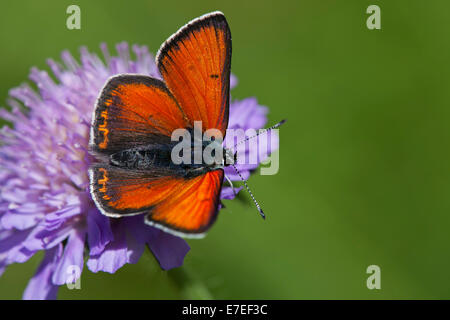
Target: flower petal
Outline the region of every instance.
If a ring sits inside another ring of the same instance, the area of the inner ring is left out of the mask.
[[[17,213],[9,211],[1,216],[0,222],[3,228],[8,229],[13,229],[24,230],[29,228],[35,226],[38,221],[44,216],[39,213]]]
[[[90,251],[90,255],[94,256],[100,254],[104,250],[106,245],[114,239],[113,234],[110,227],[109,218],[101,214],[97,208],[93,208],[88,211],[87,221],[88,223],[88,240]]]
[[[53,284],[60,285],[66,284],[69,275],[72,275],[71,267],[77,267],[79,270],[79,276],[81,276],[81,271],[82,271],[84,262],[83,257],[86,234],[84,230],[75,229],[71,234],[68,239],[67,243],[64,249],[64,253],[62,257],[59,261],[55,268],[52,279]]]
[[[167,270],[178,267],[180,267],[183,263],[186,255],[190,249],[189,245],[183,239],[162,231],[155,228],[156,236],[149,240],[147,243],[149,247],[158,261],[162,269]]]
[[[114,273],[120,268],[128,261],[128,257],[126,237],[126,232],[123,228],[121,229],[114,229],[114,234],[115,236],[113,241],[109,242],[101,253],[95,255],[91,255],[87,263],[88,268],[93,272],[103,271],[110,273]]]
[[[234,193],[233,190],[231,187],[223,187],[221,191],[220,199],[230,200],[234,199],[237,194],[241,191],[243,187],[240,187],[234,188]]]
[[[28,300],[43,300],[47,299],[54,300],[57,296],[58,286],[54,285],[51,280],[54,269],[56,264],[60,258],[62,253],[62,245],[60,244],[46,251],[44,258],[37,270],[36,274],[32,278],[29,282],[24,292],[23,299]]]

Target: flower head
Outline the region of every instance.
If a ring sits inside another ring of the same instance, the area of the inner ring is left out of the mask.
[[[11,90],[9,103],[11,110],[0,109],[0,116],[13,124],[0,129],[0,275],[8,264],[25,262],[37,252],[44,249],[45,255],[36,273],[29,283],[24,294],[25,299],[56,299],[58,285],[66,284],[67,268],[77,267],[79,277],[85,263],[85,249],[88,248],[87,267],[92,272],[102,271],[112,273],[127,263],[136,263],[147,245],[164,270],[180,266],[190,248],[184,240],[144,224],[143,215],[111,220],[100,213],[91,198],[89,191],[88,167],[93,160],[88,151],[89,133],[92,113],[98,93],[109,77],[121,73],[135,73],[160,77],[152,56],[144,46],[133,46],[135,59],[131,59],[127,43],[117,45],[118,56],[111,56],[105,45],[101,46],[106,63],[85,48],[81,48],[81,57],[79,63],[67,52],[62,53],[62,64],[47,60],[56,80],[55,82],[47,72],[32,68],[30,78],[37,85],[37,90],[26,84]],[[266,122],[266,108],[258,105],[254,98],[231,102],[229,127],[240,128],[261,128]],[[244,177],[248,177],[257,164],[239,166]],[[224,187],[221,197],[228,200],[235,197],[230,188]],[[226,172],[231,180],[240,180],[228,167]],[[232,86],[236,85],[236,79],[232,77]]]

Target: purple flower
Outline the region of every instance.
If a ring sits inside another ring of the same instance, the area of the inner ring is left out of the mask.
[[[37,252],[44,249],[45,255],[39,267],[24,292],[24,299],[56,299],[58,286],[66,283],[68,267],[78,267],[78,278],[83,268],[85,248],[88,248],[87,268],[93,272],[103,271],[113,273],[127,263],[136,263],[147,245],[164,270],[179,267],[190,248],[184,240],[144,224],[143,215],[116,219],[110,219],[100,214],[92,200],[89,191],[88,167],[93,159],[87,151],[92,111],[99,91],[110,76],[121,73],[136,73],[160,77],[152,56],[144,46],[133,46],[134,60],[130,58],[128,44],[122,43],[117,46],[118,56],[110,56],[105,44],[101,46],[106,64],[96,55],[81,48],[81,61],[77,62],[67,51],[62,53],[62,65],[52,60],[47,61],[57,81],[52,79],[47,72],[32,68],[30,78],[37,86],[38,92],[26,84],[11,90],[9,103],[11,111],[0,109],[0,116],[12,123],[12,127],[6,126],[0,130],[0,275],[8,264],[25,262]],[[254,98],[233,102],[230,107],[230,128],[262,128],[266,122],[266,108],[259,106]],[[244,177],[248,177],[257,164],[239,166]],[[222,199],[232,199],[234,195],[229,187],[223,187]],[[240,180],[236,173],[227,169],[227,174],[231,180]],[[270,150],[266,150],[261,155],[265,158]],[[236,79],[232,76],[232,86],[236,85]]]

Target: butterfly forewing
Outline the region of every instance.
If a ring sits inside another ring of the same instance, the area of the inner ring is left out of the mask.
[[[167,86],[183,109],[190,120],[202,121],[202,125],[205,130],[213,128],[222,131],[223,137],[228,124],[231,53],[231,34],[226,20],[223,14],[219,12],[214,12],[194,20],[181,29],[162,45],[157,56],[157,64]]]
[[[169,142],[173,130],[189,126],[189,122],[163,81],[146,76],[129,74],[116,76],[110,79],[102,90],[93,117],[91,132],[91,149],[97,152],[109,154],[122,150],[154,143]]]

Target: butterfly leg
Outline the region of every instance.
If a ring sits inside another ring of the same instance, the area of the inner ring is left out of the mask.
[[[235,190],[232,182],[226,174],[225,177],[226,179],[230,185],[230,188],[231,186],[233,192],[236,197],[237,195],[237,194]]]

